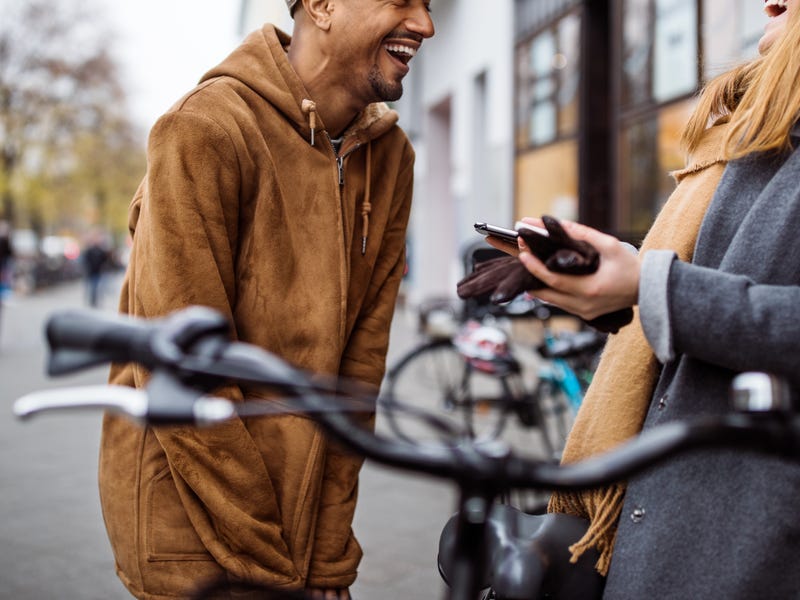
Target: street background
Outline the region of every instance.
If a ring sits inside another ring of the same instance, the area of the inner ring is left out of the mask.
[[[41,416],[25,423],[13,418],[12,401],[26,393],[51,387],[105,383],[106,370],[101,368],[76,376],[48,380],[44,373],[46,355],[43,333],[44,320],[55,310],[86,306],[80,281],[50,288],[26,297],[13,297],[3,305],[0,319],[0,503],[0,600],[56,599],[111,600],[130,598],[114,573],[113,560],[102,521],[96,482],[97,458],[101,417],[100,413],[64,413]],[[381,467],[368,462],[362,474],[359,505],[354,528],[365,552],[358,581],[352,591],[355,600],[434,599],[443,597],[443,586],[435,566],[439,532],[454,508],[455,497],[452,488],[444,482]],[[396,316],[391,340],[390,361],[415,341],[412,319],[402,311]],[[116,302],[119,277],[110,282],[101,309],[112,310]]]
[[[84,305],[79,257],[88,238],[102,233],[117,265],[126,264],[128,205],[145,171],[144,140],[156,118],[251,31],[269,21],[290,32],[292,26],[284,0],[142,0],[125,4],[107,0],[0,0],[0,46],[3,50],[0,115],[0,249],[7,228],[15,262],[4,267],[0,250],[0,296],[14,289],[0,316],[0,599],[115,599],[128,597],[115,575],[100,513],[96,481],[100,414],[54,415],[19,424],[10,413],[14,398],[45,387],[105,382],[106,368],[55,381],[45,379],[42,325],[51,310]],[[681,133],[704,85],[721,72],[754,57],[767,21],[763,2],[748,0],[437,0],[433,3],[437,34],[414,59],[402,99],[393,105],[415,149],[414,206],[407,234],[408,262],[405,295],[411,309],[434,297],[451,296],[468,265],[476,220],[510,226],[520,217],[546,215],[577,220],[637,245],[675,187],[668,173],[684,167]],[[365,551],[355,600],[443,597],[435,562],[438,534],[454,507],[454,491],[446,483],[366,464],[354,528]],[[401,311],[394,322],[389,364],[415,340],[414,314]],[[109,288],[104,309],[114,307],[119,278]]]

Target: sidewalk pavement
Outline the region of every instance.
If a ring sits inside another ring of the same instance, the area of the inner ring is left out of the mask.
[[[364,558],[360,567],[358,580],[351,590],[354,600],[435,600],[444,598],[445,587],[438,573],[436,561],[439,535],[444,525],[455,510],[456,495],[454,486],[445,481],[392,469],[367,461],[361,474],[358,506],[353,529],[364,550]],[[418,340],[415,313],[400,306],[396,312],[391,334],[388,361],[389,366]],[[377,427],[381,428],[380,414]]]

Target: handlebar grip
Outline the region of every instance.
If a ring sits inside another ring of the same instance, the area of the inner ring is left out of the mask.
[[[49,319],[46,326],[46,336],[50,349],[47,371],[49,375],[60,375],[111,362],[137,362],[146,366],[152,366],[154,357],[150,341],[157,326],[157,322],[140,320],[123,315],[103,313],[89,310],[71,310],[54,313]]]

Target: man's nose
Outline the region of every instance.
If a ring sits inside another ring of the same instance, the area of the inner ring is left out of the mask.
[[[430,38],[435,34],[435,30],[431,15],[427,7],[423,3],[414,8],[412,13],[405,23],[409,30],[418,34],[425,38]]]

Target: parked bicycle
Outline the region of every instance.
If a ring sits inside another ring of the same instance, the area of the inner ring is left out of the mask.
[[[500,438],[511,424],[526,434],[533,433],[543,450],[539,453],[554,460],[559,458],[573,419],[591,379],[606,336],[592,329],[556,332],[550,325],[557,312],[532,298],[520,297],[507,305],[478,311],[473,308],[456,306],[452,301],[439,300],[421,304],[419,324],[424,339],[404,355],[388,370],[384,387],[386,396],[406,403],[439,411],[443,417],[465,424],[468,435],[480,439]],[[529,356],[522,357],[523,347],[514,345],[504,325],[512,319],[533,319],[542,324],[543,338],[540,343],[527,349]],[[410,435],[390,416],[389,423],[400,436]],[[535,364],[535,373],[525,369]]]
[[[238,416],[266,415],[295,410],[313,416],[328,434],[354,451],[380,463],[454,482],[459,488],[458,512],[444,532],[439,561],[442,572],[450,586],[448,600],[473,600],[488,586],[488,597],[509,600],[532,600],[538,598],[597,598],[604,584],[592,567],[592,556],[586,555],[574,565],[565,560],[565,539],[586,526],[581,520],[565,515],[526,515],[494,504],[500,491],[509,488],[533,488],[553,490],[580,490],[604,485],[627,478],[678,453],[701,447],[735,447],[797,458],[800,453],[800,421],[787,394],[765,394],[764,375],[747,373],[733,396],[740,413],[688,423],[675,422],[652,429],[604,456],[565,466],[518,456],[502,441],[479,441],[459,435],[457,442],[417,444],[365,430],[347,415],[354,411],[371,410],[374,401],[355,385],[343,385],[351,397],[341,398],[342,383],[307,374],[255,346],[231,341],[226,321],[216,312],[195,307],[160,320],[145,321],[99,313],[69,311],[50,319],[46,334],[51,348],[48,371],[52,375],[65,374],[112,361],[136,361],[155,374],[145,390],[108,386],[38,392],[20,399],[15,405],[16,414],[23,419],[47,410],[94,408],[114,410],[149,425],[184,423],[213,424]],[[282,400],[235,403],[205,396],[225,380],[268,387],[281,395]],[[429,424],[452,434],[460,434],[451,424],[419,409],[412,411]]]

